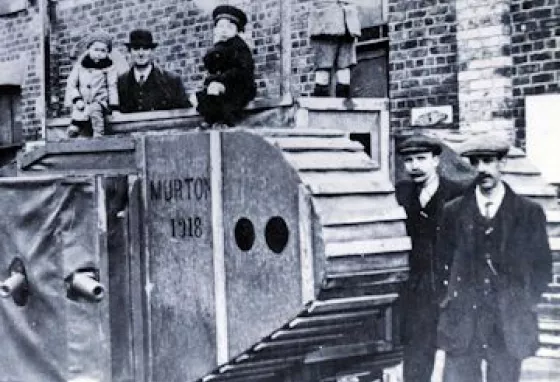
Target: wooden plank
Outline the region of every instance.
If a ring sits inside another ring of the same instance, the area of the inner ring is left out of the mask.
[[[560,321],[558,320],[539,320],[538,324],[539,330],[544,331],[560,332]]]
[[[548,223],[560,223],[560,210],[545,210],[545,212],[546,218]]]
[[[399,355],[399,353],[390,354],[389,352],[396,350],[391,343],[381,340],[382,341],[376,341],[345,345],[338,345],[322,348],[306,356],[305,360],[305,364],[310,364],[349,358],[354,357],[372,355],[374,354],[380,361],[384,358],[393,358]]]
[[[354,174],[353,180],[342,181],[334,177],[327,181],[319,181],[307,184],[313,195],[332,195],[355,194],[359,193],[366,194],[377,194],[390,193],[394,192],[394,186],[389,182],[383,182],[375,179],[360,175]]]
[[[556,251],[560,251],[560,237],[549,237],[549,243],[551,250]]]
[[[257,352],[269,349],[273,350],[281,348],[297,348],[299,352],[303,347],[315,346],[323,344],[340,339],[345,337],[345,333],[332,333],[311,337],[297,338],[285,340],[275,340],[268,342],[264,342],[260,343],[253,347],[253,351]]]
[[[328,137],[324,138],[320,137],[300,137],[289,136],[287,137],[279,137],[267,138],[267,141],[276,146],[284,151],[363,151],[363,146],[359,143],[342,137],[336,138],[332,138]]]
[[[560,346],[560,335],[542,334],[543,333],[539,334],[539,342],[542,344],[558,346]]]
[[[379,269],[367,270],[358,270],[353,272],[345,273],[337,273],[329,274],[331,273],[326,274],[326,279],[333,279],[356,278],[366,278],[370,277],[374,278],[380,276],[402,272],[408,272],[408,267],[400,267],[396,268]]]
[[[330,325],[325,327],[317,327],[294,329],[282,329],[275,332],[271,335],[271,339],[276,340],[284,340],[288,339],[301,338],[318,335],[318,334],[341,333],[355,328],[362,325],[360,322],[347,322],[334,325]]]
[[[380,311],[377,309],[369,309],[371,310],[362,311],[354,313],[350,313],[330,314],[306,317],[299,317],[289,322],[288,325],[290,328],[311,327],[316,326],[333,324],[337,324],[341,321],[360,320],[366,319],[373,316]]]
[[[142,246],[141,195],[141,182],[139,178],[132,175],[129,179],[128,204],[128,233],[129,243],[128,253],[130,272],[130,297],[132,312],[131,316],[132,326],[133,349],[134,375],[136,381],[144,381],[146,374],[145,347],[146,349],[145,322],[143,314],[144,308],[144,303],[143,288],[138,287],[144,285],[143,275],[145,260],[145,252]]]
[[[356,256],[364,256],[392,252],[399,252],[411,250],[411,241],[409,237],[390,237],[392,238],[387,238],[368,240],[361,240],[349,242],[339,242],[327,243],[325,247],[325,252],[327,257]]]
[[[508,174],[533,175],[539,176],[541,173],[538,168],[535,166],[526,158],[518,157],[520,158],[512,158],[506,161],[506,164],[502,172]]]
[[[323,226],[328,226],[351,225],[355,224],[379,222],[402,221],[406,220],[406,213],[403,207],[398,206],[391,208],[383,209],[350,211],[342,210],[335,214],[325,216],[321,215],[321,222]]]
[[[407,234],[405,225],[399,221],[392,221],[387,222],[379,222],[356,224],[323,227],[323,240],[326,242],[349,242],[357,240],[363,240],[393,237],[399,237],[406,236]]]
[[[347,133],[341,130],[329,129],[296,129],[264,128],[250,130],[249,132],[260,135],[266,138],[269,137],[313,137],[334,138],[338,138],[347,136]]]
[[[248,362],[236,363],[231,363],[223,366],[219,368],[219,372],[221,373],[234,370],[242,370],[255,368],[259,368],[269,366],[289,364],[294,362],[298,362],[303,358],[300,356],[296,356],[279,359],[275,359],[259,361]]]
[[[346,274],[362,272],[369,270],[392,270],[398,268],[408,267],[408,251],[404,252],[399,252],[378,254],[373,256],[358,256],[336,257],[332,257],[328,259],[326,270],[327,274]]]
[[[223,189],[222,178],[223,180],[222,165],[221,133],[213,130],[210,134],[210,157],[211,163],[210,167],[211,185],[210,189],[211,193],[212,227],[213,257],[214,279],[215,306],[216,314],[216,350],[217,364],[221,364],[229,361],[228,348],[228,325],[226,291],[225,259],[224,232]]]
[[[252,375],[245,375],[237,377],[238,376],[232,377],[222,376],[218,374],[212,374],[203,378],[201,382],[219,382],[223,381],[236,382],[252,381],[259,380],[264,380],[276,376],[276,373],[264,373],[266,374]]]
[[[311,198],[304,186],[300,184],[298,187],[298,192],[299,236],[301,272],[301,297],[303,305],[315,298],[314,256],[313,239],[313,220]]]
[[[341,170],[353,171],[368,170],[378,169],[378,165],[374,162],[363,152],[353,152],[333,153],[303,152],[299,153],[289,152],[283,155],[295,168],[301,171],[316,170],[314,171]]]
[[[368,215],[375,216],[381,209],[386,210],[390,210],[394,208],[400,208],[393,194],[356,194],[352,195],[320,196],[313,197],[313,203],[316,211],[322,221],[335,221],[341,216],[348,216],[355,213],[360,219]]]
[[[318,300],[313,302],[306,312],[318,314],[337,312],[343,310],[354,310],[370,308],[391,303],[398,298],[398,294],[394,293],[382,295],[374,295],[353,297],[332,299],[321,301]]]
[[[135,149],[135,141],[133,138],[123,137],[99,137],[101,138],[79,139],[75,139],[53,142],[47,142],[45,146],[48,153],[58,154],[61,153],[77,153],[97,151],[129,151]]]
[[[380,111],[387,110],[388,106],[388,99],[384,98],[352,98],[354,106],[351,110],[349,110],[342,98],[309,97],[299,97],[298,102],[300,107],[311,110],[326,111],[371,111]]]

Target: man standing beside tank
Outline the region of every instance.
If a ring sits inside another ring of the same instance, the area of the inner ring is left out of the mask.
[[[404,347],[403,375],[406,382],[430,382],[436,349],[436,334],[439,305],[447,277],[447,266],[436,257],[436,239],[444,203],[460,195],[462,190],[460,185],[440,176],[437,172],[442,146],[437,139],[418,134],[414,134],[402,141],[397,150],[404,163],[404,170],[411,179],[397,182],[396,189],[397,202],[405,209],[407,216],[406,225],[408,234],[413,242],[409,258],[409,277],[403,288],[401,295],[401,319],[402,340]]]
[[[126,73],[120,76],[118,80],[119,105],[121,113],[160,110],[167,110],[179,108],[186,108],[191,106],[180,78],[156,66],[153,61],[154,57],[154,50],[157,46],[150,31],[139,29],[131,32],[129,38],[129,42],[125,44],[129,51],[133,67]]]
[[[477,173],[476,180],[463,196],[447,204],[443,212],[441,233],[437,253],[452,258],[448,289],[444,300],[438,326],[438,345],[445,353],[444,382],[481,382],[483,378],[481,370],[481,361],[486,360],[486,382],[519,382],[522,359],[534,354],[538,347],[538,332],[536,306],[551,277],[552,265],[544,212],[538,204],[515,193],[501,178],[509,146],[506,140],[486,133],[466,142],[461,154],[468,158]]]

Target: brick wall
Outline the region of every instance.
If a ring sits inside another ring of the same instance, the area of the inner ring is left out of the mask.
[[[126,55],[126,48],[124,44],[128,39],[128,33],[135,28],[144,28],[152,31],[154,38],[159,44],[156,51],[158,65],[181,76],[188,91],[193,92],[201,86],[205,74],[202,61],[202,57],[212,43],[212,23],[210,11],[198,8],[192,0],[103,0],[87,1],[59,0],[55,11],[56,17],[52,22],[52,31],[51,79],[52,93],[50,109],[53,117],[63,115],[66,111],[61,106],[64,96],[64,84],[73,63],[73,54],[82,38],[91,31],[104,30],[113,35],[115,48]],[[240,7],[247,13],[249,20],[245,33],[254,52],[259,97],[276,97],[280,95],[282,66],[280,33],[282,23],[281,0],[251,1],[247,0],[227,1]]]
[[[552,93],[560,93],[560,0],[512,0],[511,9],[512,31],[512,42],[511,51],[514,65],[513,74],[514,119],[518,142],[521,147],[525,145],[525,96]]]
[[[389,30],[390,48],[389,59],[390,81],[389,87],[391,114],[391,126],[393,130],[410,128],[410,112],[413,107],[452,105],[454,110],[454,124],[458,119],[457,76],[456,61],[457,63],[456,22],[454,1],[438,0],[389,0]]]
[[[291,78],[290,80],[292,93],[299,95],[309,95],[313,90],[314,83],[313,52],[310,45],[309,36],[309,22],[310,8],[312,5],[312,0],[292,0],[291,11],[290,29],[291,47],[292,52],[290,65],[291,69]]]
[[[17,113],[23,126],[24,139],[29,140],[38,139],[41,129],[41,80],[42,62],[40,58],[40,43],[41,37],[39,33],[41,25],[38,6],[34,6],[13,14],[0,16],[0,52],[0,62],[7,62],[21,60],[27,64],[24,69],[25,73],[21,91],[22,100]]]
[[[460,129],[473,131],[490,130],[499,131],[505,134],[513,141],[514,129],[512,110],[512,59],[510,54],[511,40],[510,29],[509,2],[502,0],[456,0],[457,18],[458,68]]]

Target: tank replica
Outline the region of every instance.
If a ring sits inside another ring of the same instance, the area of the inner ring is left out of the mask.
[[[407,276],[407,253],[411,243],[405,232],[404,211],[397,205],[388,173],[344,132],[321,129],[236,130],[139,136],[133,139],[108,138],[79,141],[79,151],[72,151],[69,142],[54,143],[30,155],[21,166],[24,173],[90,173],[101,174],[128,173],[128,205],[124,210],[127,227],[120,252],[108,253],[112,266],[105,298],[110,299],[112,379],[106,381],[130,380],[120,376],[123,362],[132,370],[127,378],[137,381],[217,381],[286,380],[315,362],[355,357],[368,358],[380,369],[400,356],[395,311],[399,285]],[[132,325],[126,330],[115,330],[123,311],[130,311]]]

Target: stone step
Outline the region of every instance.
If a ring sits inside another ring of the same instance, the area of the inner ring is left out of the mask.
[[[552,303],[539,303],[537,308],[539,317],[541,320],[556,321],[560,320],[560,305]]]
[[[389,181],[381,182],[371,178],[358,176],[354,176],[352,180],[342,181],[341,179],[333,177],[329,180],[313,181],[306,184],[313,195],[333,195],[356,194],[385,194],[394,192],[394,187]]]
[[[359,224],[348,224],[333,226],[324,226],[322,231],[325,242],[343,242],[359,240],[391,237],[399,237],[406,236],[406,226],[400,221],[383,221],[381,222],[375,222]]]
[[[336,129],[329,129],[325,128],[319,129],[289,129],[265,128],[256,130],[254,132],[267,138],[270,137],[318,137],[331,138],[344,137],[348,134],[343,131]]]
[[[393,208],[379,209],[364,209],[355,211],[347,210],[340,210],[337,214],[333,214],[328,216],[321,216],[321,224],[324,226],[329,226],[348,225],[366,223],[400,221],[403,225],[406,218],[406,214],[403,208],[399,206],[393,206]]]
[[[363,256],[365,256],[395,252],[402,252],[410,250],[411,246],[411,242],[409,236],[405,236],[401,237],[397,237],[363,240],[358,240],[347,242],[338,242],[326,243],[325,248],[325,253],[327,257]]]
[[[541,174],[540,170],[534,165],[526,158],[522,157],[518,157],[516,158],[509,158],[506,162],[503,172],[505,174],[511,174],[529,176],[533,175],[534,176],[540,176]]]
[[[285,151],[292,151],[296,152],[301,151],[363,151],[363,145],[357,142],[349,140],[345,137],[325,137],[287,136],[280,137],[266,138],[267,141]]]
[[[553,349],[542,347],[536,352],[536,356],[538,357],[547,358],[556,358],[560,359],[560,349]]]
[[[336,221],[339,216],[348,218],[351,214],[356,214],[357,219],[369,215],[375,216],[380,209],[389,210],[400,208],[392,193],[384,194],[370,194],[366,195],[362,194],[352,195],[328,196],[317,196],[312,198],[313,205],[318,215],[326,222]]]
[[[540,333],[539,336],[539,341],[541,345],[545,346],[560,347],[560,335],[557,335],[545,333]]]
[[[544,357],[540,355],[536,357],[531,357],[523,361],[520,382],[556,382],[560,381],[560,360],[556,355],[553,357]]]
[[[364,152],[350,152],[341,154],[340,152],[285,152],[284,156],[293,167],[300,171],[320,171],[341,170],[352,171],[375,170],[380,167]]]

